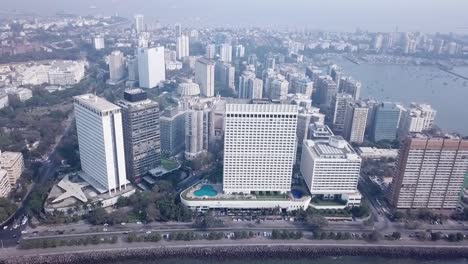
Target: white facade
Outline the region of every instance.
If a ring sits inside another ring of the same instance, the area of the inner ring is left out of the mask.
[[[239,78],[239,82],[238,97],[244,99],[262,99],[263,97],[263,81],[260,79],[256,78],[255,73],[254,73],[250,71],[245,71]]]
[[[209,144],[210,120],[211,109],[205,104],[201,103],[193,106],[192,109],[187,110],[185,114],[185,154],[186,158],[190,160],[207,151]]]
[[[101,98],[91,94],[82,95],[74,97],[74,104],[79,147],[81,164],[83,172],[82,177],[98,191],[103,192],[119,190],[127,184],[123,134],[122,117],[121,108]]]
[[[135,28],[137,33],[141,33],[141,32],[145,31],[144,16],[140,14],[136,15],[135,16]]]
[[[7,174],[8,173],[4,170],[0,170],[0,198],[3,197],[7,197],[11,191],[11,186],[8,179]]]
[[[412,103],[409,108],[404,112],[402,114],[400,122],[399,133],[400,136],[404,136],[409,133],[418,133],[432,128],[434,124],[437,111],[433,109],[430,105],[426,104],[420,104]]]
[[[232,46],[229,44],[222,44],[220,47],[220,60],[224,62],[231,63],[232,61]]]
[[[225,115],[225,136],[223,190],[227,193],[249,193],[255,191],[265,191],[290,192],[291,186],[292,170],[296,153],[296,132],[298,109],[296,105],[279,105],[267,104],[263,105],[247,104],[227,104]]]
[[[114,51],[110,54],[109,59],[109,64],[110,82],[116,83],[117,82],[123,79],[125,75],[125,59],[124,54],[120,51]]]
[[[337,136],[333,136],[326,140],[306,140],[303,144],[300,170],[312,195],[326,195],[351,194],[357,192],[357,187],[361,164],[361,158],[347,142],[341,137]]]
[[[344,136],[348,141],[358,143],[362,143],[364,140],[367,121],[368,112],[369,110],[365,104],[357,103],[351,103],[347,105],[345,119]]]
[[[214,44],[209,44],[206,46],[206,50],[205,57],[209,59],[214,59],[216,55],[216,45]]]
[[[96,36],[94,39],[94,46],[96,50],[100,50],[105,48],[105,44],[104,37],[100,36]]]
[[[195,82],[200,85],[201,95],[208,97],[214,97],[215,69],[215,64],[213,61],[203,58],[196,60],[195,67]]]
[[[164,51],[164,47],[154,47],[152,48],[142,48],[138,50],[138,67],[139,79],[140,87],[145,88],[154,88],[161,82],[165,81],[165,66]]]
[[[288,94],[289,82],[283,78],[276,78],[269,83],[269,95],[270,99],[275,100],[286,100]]]
[[[189,55],[189,37],[185,35],[180,35],[182,36],[178,36],[176,42],[176,55],[178,60],[181,60],[182,58],[190,56]]]

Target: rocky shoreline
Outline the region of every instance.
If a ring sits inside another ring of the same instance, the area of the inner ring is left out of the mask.
[[[468,258],[468,248],[459,248],[453,247],[449,248],[433,247],[399,247],[387,246],[383,247],[347,246],[337,245],[336,247],[311,245],[312,246],[287,246],[275,245],[273,246],[245,246],[213,247],[189,247],[171,248],[167,247],[143,249],[129,249],[67,254],[56,254],[48,256],[21,257],[7,260],[3,263],[10,264],[51,264],[108,263],[121,262],[127,260],[150,260],[174,258],[207,258],[219,260],[224,260],[228,258],[245,259],[257,259],[282,258],[286,259],[313,258],[332,256],[353,256],[374,257],[399,258],[428,259],[451,259]]]

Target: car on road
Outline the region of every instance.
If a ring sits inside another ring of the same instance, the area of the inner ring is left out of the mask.
[[[103,231],[106,232],[109,230],[106,228],[104,228]]]
[[[146,234],[151,234],[151,231],[147,231]]]
[[[25,234],[29,233],[25,230],[21,231],[21,234]]]
[[[8,228],[7,224],[6,226],[3,227],[3,230],[9,229]]]
[[[141,225],[143,223],[139,221],[135,223],[138,225]]]
[[[127,224],[124,222],[122,222],[121,225],[123,225],[123,226]]]
[[[13,229],[17,229],[19,226],[20,225],[16,224],[13,226]]]

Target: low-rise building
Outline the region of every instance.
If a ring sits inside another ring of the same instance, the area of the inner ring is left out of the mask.
[[[4,170],[8,173],[7,174],[8,179],[11,186],[14,186],[24,170],[24,162],[22,153],[18,152],[1,152],[0,157],[0,169]]]

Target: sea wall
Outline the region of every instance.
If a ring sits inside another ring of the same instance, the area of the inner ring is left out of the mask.
[[[274,258],[295,259],[307,257],[308,258],[316,258],[330,256],[378,256],[390,258],[442,259],[447,259],[468,258],[468,248],[454,247],[397,247],[387,246],[383,247],[361,246],[358,247],[340,246],[333,247],[329,246],[284,246],[277,245],[273,246],[242,246],[210,247],[193,247],[165,248],[137,249],[119,250],[66,254],[56,254],[48,256],[21,257],[7,260],[5,263],[12,264],[47,264],[110,263],[127,260],[140,260],[174,258],[207,258],[223,260],[227,258],[236,258],[263,259]]]

